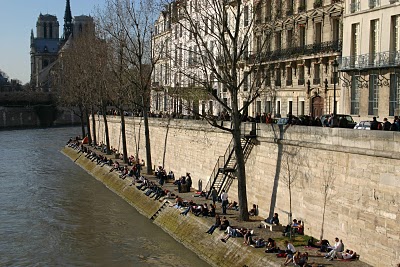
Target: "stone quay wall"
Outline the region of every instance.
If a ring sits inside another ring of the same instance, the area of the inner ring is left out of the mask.
[[[121,197],[140,212],[144,216],[153,220],[153,222],[178,241],[193,251],[200,257],[212,266],[228,267],[235,266],[263,266],[276,267],[281,266],[282,259],[277,260],[275,254],[267,254],[261,249],[257,249],[247,246],[243,246],[241,238],[235,239],[221,246],[220,235],[215,234],[206,238],[202,238],[205,232],[210,226],[210,221],[202,217],[180,215],[180,210],[169,207],[170,203],[156,201],[146,196],[135,186],[130,186],[131,181],[120,179],[118,173],[114,172],[110,173],[107,169],[100,166],[83,156],[75,150],[71,148],[65,147],[62,152],[77,164],[102,183],[109,189]]]
[[[336,237],[342,238],[346,248],[356,250],[361,256],[363,261],[375,266],[393,266],[400,262],[400,186],[400,133],[392,132],[297,126],[281,127],[274,125],[258,124],[256,142],[246,162],[247,190],[249,209],[253,203],[258,205],[260,216],[267,217],[274,212],[278,212],[282,223],[287,224],[290,203],[289,184],[291,188],[292,210],[293,217],[304,221],[306,234],[319,238],[323,227],[323,237],[331,241]],[[173,170],[177,178],[190,171],[193,181],[193,186],[198,188],[200,180],[204,189],[219,156],[223,156],[232,136],[227,133],[212,127],[203,121],[152,119],[150,123],[151,155],[154,166],[162,165],[165,151],[164,167],[167,171]],[[144,131],[143,122],[138,118],[127,117],[126,128],[129,155],[135,155],[135,144],[139,144],[139,158],[145,158]],[[122,152],[120,117],[108,116],[111,145]],[[101,118],[96,117],[98,142],[104,142],[104,126]],[[237,200],[237,183],[235,179],[228,193],[230,201]]]

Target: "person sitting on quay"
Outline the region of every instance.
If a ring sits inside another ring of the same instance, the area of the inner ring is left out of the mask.
[[[277,248],[277,244],[275,240],[271,238],[268,238],[268,243],[266,244],[266,248],[265,253],[278,253],[280,250],[278,246]]]
[[[249,212],[249,215],[252,216],[257,216],[258,214],[258,206],[255,204],[253,204],[252,208]]]
[[[228,226],[225,232],[227,233],[225,237],[221,238],[221,241],[225,243],[231,237],[243,237],[245,233],[246,229],[242,228],[234,228],[230,226]]]
[[[220,216],[217,213],[215,216],[215,222],[206,233],[210,234],[211,236],[215,230],[215,228],[216,230],[219,226],[220,228],[221,222],[222,224]]]
[[[266,243],[264,239],[260,237],[261,238],[255,237],[253,241],[254,244],[249,245],[255,248],[261,248],[266,246]]]
[[[343,251],[345,252],[337,252],[333,250],[330,253],[332,254],[326,259],[329,261],[333,261],[335,258],[340,259],[348,260],[351,259],[357,259],[357,253],[355,251],[346,249],[348,250]]]
[[[223,217],[221,220],[221,226],[220,224],[219,230],[226,230],[229,225],[230,227],[230,223],[228,219],[224,216]]]
[[[267,223],[275,225],[279,225],[280,221],[279,223],[279,217],[278,213],[274,213],[273,217],[265,219],[265,223],[266,221]]]
[[[243,243],[247,245],[251,245],[255,243],[254,242],[252,238],[254,231],[250,229],[246,229],[248,230],[245,230],[243,235],[244,239],[244,242]]]
[[[120,172],[119,178],[125,179],[129,172],[128,167],[126,164]]]
[[[342,252],[344,248],[343,245],[343,244],[339,239],[337,236],[335,239],[335,244],[332,246],[328,246],[327,250],[328,252],[329,253],[325,254],[325,258],[331,258],[335,256],[336,254],[336,252]]]
[[[118,161],[115,161],[113,166],[110,170],[109,172],[111,172],[115,170],[119,170],[119,168],[120,166]]]
[[[211,217],[215,217],[216,213],[216,205],[211,203],[210,202],[209,209],[209,216]]]
[[[286,242],[284,242],[286,250],[285,249],[286,257],[284,264],[286,267],[289,263],[293,262],[293,258],[295,253],[296,253],[296,250],[293,244],[287,240],[284,241]]]

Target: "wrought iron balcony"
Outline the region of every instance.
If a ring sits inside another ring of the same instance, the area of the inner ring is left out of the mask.
[[[357,69],[380,68],[396,67],[400,66],[400,51],[388,51],[386,52],[372,53],[360,55],[343,57],[339,59],[339,69],[343,71]]]
[[[266,62],[280,60],[288,59],[299,56],[304,55],[309,55],[321,53],[338,52],[342,52],[342,40],[337,40],[335,41],[331,41],[301,46],[294,47],[283,49],[276,50],[260,53],[250,55],[248,63],[251,64],[257,62]]]

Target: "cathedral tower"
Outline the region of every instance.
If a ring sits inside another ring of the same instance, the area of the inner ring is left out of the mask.
[[[73,28],[72,15],[70,5],[70,0],[66,0],[66,5],[64,19],[64,31],[63,36],[65,40],[69,40],[68,39],[73,32]]]

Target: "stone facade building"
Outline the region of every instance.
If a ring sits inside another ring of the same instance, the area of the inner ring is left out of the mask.
[[[360,120],[371,120],[374,115],[381,121],[386,117],[391,118],[400,113],[400,31],[400,2],[396,0],[371,0],[367,1],[354,0],[345,2],[345,12],[343,20],[344,30],[343,38],[344,44],[340,67],[341,91],[342,97],[341,104],[345,113],[360,117]]]
[[[286,117],[290,113],[294,115],[308,115],[317,116],[333,112],[335,90],[332,64],[335,58],[341,55],[342,47],[342,21],[344,6],[344,2],[339,0],[288,0],[282,1],[263,0],[246,2],[242,9],[242,28],[250,27],[252,32],[246,51],[243,56],[243,64],[238,65],[240,76],[246,79],[243,83],[239,102],[244,105],[247,99],[246,90],[254,84],[261,95],[243,112],[253,117],[258,113],[271,113],[276,116]],[[188,68],[193,60],[189,51],[198,52],[193,50],[197,47],[190,45],[189,34],[185,34],[185,28],[175,21],[179,18],[179,4],[174,3],[161,14],[155,25],[154,47],[163,43],[165,53],[172,52],[167,56],[163,56],[157,64],[153,78],[152,110],[157,113],[164,111],[184,112],[180,98],[174,99],[168,91],[174,89],[184,89],[188,84],[173,67],[185,61]],[[222,110],[212,99],[205,99],[196,103],[192,103],[192,109],[217,114]],[[218,94],[226,103],[230,103],[229,95],[221,82],[215,82],[213,86]],[[338,111],[341,111],[340,98],[340,90],[336,90],[336,101],[338,105]],[[251,73],[247,79],[247,70],[256,66],[257,70],[257,77]],[[177,49],[185,43],[189,48],[184,51]],[[210,36],[210,46],[216,45]],[[227,1],[226,5],[232,5],[235,1]],[[196,1],[186,1],[190,5]],[[217,27],[211,24],[208,28]]]

